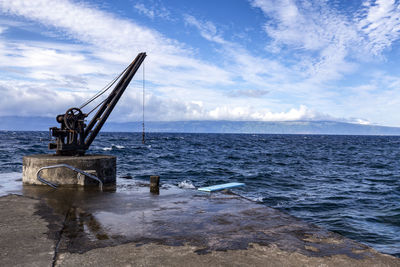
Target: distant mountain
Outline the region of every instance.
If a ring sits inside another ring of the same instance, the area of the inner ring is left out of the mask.
[[[49,131],[49,127],[58,126],[54,116],[53,118],[47,117],[28,117],[8,116],[0,117],[0,130],[24,131]]]
[[[362,135],[400,135],[400,127],[390,127],[370,125],[364,125],[340,122],[328,121],[295,121],[273,122],[249,121],[174,121],[172,122],[146,122],[146,132],[174,132],[197,133],[230,133],[283,134],[317,134]],[[48,131],[49,127],[58,126],[54,118],[44,117],[19,117],[10,116],[6,117],[0,117],[0,130],[35,131]],[[102,131],[115,132],[142,132],[142,122],[117,123],[113,122],[107,122],[103,127]]]

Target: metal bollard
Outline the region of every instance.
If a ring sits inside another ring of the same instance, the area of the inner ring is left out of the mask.
[[[155,194],[159,194],[159,183],[160,177],[158,176],[150,176],[150,192]]]

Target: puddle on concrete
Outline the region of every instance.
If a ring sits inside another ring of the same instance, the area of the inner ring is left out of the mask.
[[[61,187],[55,190],[47,186],[22,185],[20,173],[0,174],[1,181],[0,196],[14,193],[37,199],[43,200],[37,212],[49,222],[49,227],[62,224],[62,236],[49,236],[59,239],[59,252],[82,253],[92,249],[134,242],[139,246],[151,242],[159,244],[176,246],[189,245],[198,247],[197,253],[202,254],[217,250],[247,249],[253,243],[264,245],[274,244],[286,251],[296,251],[308,256],[327,256],[341,254],[354,258],[362,258],[369,255],[368,247],[360,244],[302,221],[286,214],[228,193],[205,193],[190,189],[182,189],[172,185],[162,185],[159,195],[150,194],[148,184],[133,179],[118,181],[118,186],[106,187],[100,192],[98,187],[87,188],[77,187]],[[63,223],[59,218],[65,218]]]
[[[246,249],[253,243],[264,245],[274,244],[286,251],[296,251],[309,256],[327,256],[339,254],[344,254],[353,258],[362,258],[368,255],[367,247],[335,234],[311,225],[284,213],[244,199],[232,194],[216,193],[210,194],[188,189],[182,189],[172,186],[162,189],[159,195],[150,194],[148,186],[139,186],[131,187],[125,185],[123,190],[116,188],[109,188],[102,192],[95,188],[88,189],[78,188],[62,188],[55,190],[45,186],[23,186],[22,191],[23,195],[43,200],[45,204],[58,214],[66,218],[59,248],[60,252],[82,253],[95,248],[113,246],[134,241],[138,245],[152,242],[159,244],[176,246],[189,245],[198,247],[197,253],[201,254],[210,252],[214,250],[220,251],[240,249]]]

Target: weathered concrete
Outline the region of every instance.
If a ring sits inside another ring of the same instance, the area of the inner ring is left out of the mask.
[[[60,164],[67,164],[96,176],[105,184],[115,184],[116,180],[116,157],[108,155],[97,155],[73,156],[56,156],[52,154],[41,154],[37,155],[32,155],[23,157],[23,184],[34,184],[43,185],[37,178],[37,171],[42,167],[50,166]],[[98,183],[94,180],[87,177],[65,167],[61,167],[59,168],[42,170],[40,174],[45,180],[61,185],[94,185]]]
[[[191,266],[257,266],[270,267],[291,266],[295,267],[306,266],[320,266],[333,267],[344,266],[348,267],[382,266],[399,266],[400,262],[392,257],[385,255],[378,255],[363,259],[355,259],[342,255],[337,255],[326,257],[310,257],[297,252],[290,252],[279,249],[276,245],[262,246],[255,244],[251,244],[249,248],[245,250],[214,251],[205,255],[200,255],[196,253],[197,247],[187,245],[178,247],[153,244],[140,245],[140,244],[131,243],[113,247],[95,249],[83,254],[63,253],[59,257],[57,266],[166,266],[180,266],[184,267]]]
[[[51,266],[55,248],[55,242],[49,236],[51,230],[48,222],[39,215],[37,213],[40,201],[20,196],[12,195],[0,198],[0,266]],[[61,229],[61,226],[55,228]],[[58,223],[56,218],[55,222]]]
[[[160,195],[155,195],[148,192],[148,188],[135,184],[126,184],[127,188],[114,193],[87,189],[78,190],[68,187],[55,190],[49,187],[24,186],[23,191],[25,197],[9,196],[0,198],[0,217],[1,253],[0,266],[19,265],[33,265],[50,266],[53,262],[55,266],[335,266],[400,266],[400,259],[379,253],[369,247],[320,228],[278,211],[246,200],[234,195],[219,193],[215,194],[201,193],[196,191],[161,187]],[[38,197],[41,201],[32,199]]]

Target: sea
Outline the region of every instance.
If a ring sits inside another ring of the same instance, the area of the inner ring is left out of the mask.
[[[99,134],[87,154],[109,154],[117,156],[117,186],[139,181],[148,182],[150,175],[160,175],[161,184],[194,190],[199,187],[207,186],[230,182],[239,182],[246,183],[244,187],[233,189],[234,193],[250,200],[279,210],[372,247],[378,251],[400,257],[400,136],[369,136],[235,134],[147,133],[145,142],[143,145],[141,133],[111,133],[105,132]],[[22,156],[40,153],[50,153],[47,148],[49,132],[34,132],[0,131],[0,195],[21,188]]]

